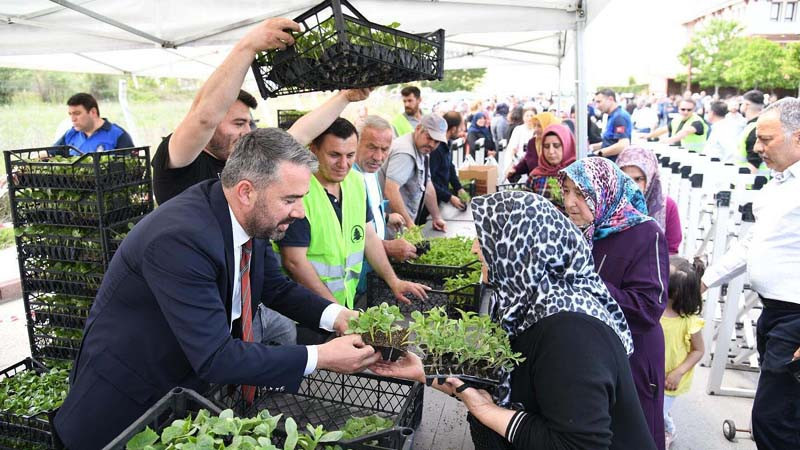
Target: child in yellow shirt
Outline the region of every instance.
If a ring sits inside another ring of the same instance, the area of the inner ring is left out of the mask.
[[[702,266],[695,266],[685,259],[673,255],[670,259],[670,270],[668,296],[668,304],[660,321],[663,329],[665,341],[665,368],[666,372],[664,402],[665,442],[667,450],[676,437],[675,427],[670,411],[677,396],[690,390],[693,369],[704,353],[704,345],[701,330],[705,323],[701,317],[702,302],[700,289],[703,270]]]

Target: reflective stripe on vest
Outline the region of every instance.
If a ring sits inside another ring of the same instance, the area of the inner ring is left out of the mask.
[[[681,147],[685,148],[692,151],[701,151],[705,145],[708,135],[708,126],[704,120],[695,114],[693,114],[685,121],[684,126],[685,126],[699,120],[703,128],[703,134],[699,135],[693,132],[681,140]],[[676,135],[680,130],[676,129],[681,123],[680,117],[677,117],[672,120],[671,124],[672,136]]]
[[[393,118],[392,125],[397,137],[399,137],[409,133],[415,129],[411,125],[408,120],[402,112]]]
[[[341,191],[342,219],[341,225],[326,192],[315,176],[311,176],[309,193],[303,198],[307,220],[309,221],[311,242],[307,251],[307,258],[315,269],[320,279],[328,288],[339,303],[349,308],[353,308],[353,303],[363,263],[366,234],[365,226],[366,208],[366,191],[362,174],[352,169],[340,184]]]

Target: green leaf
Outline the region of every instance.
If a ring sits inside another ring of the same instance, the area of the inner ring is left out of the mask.
[[[328,432],[323,435],[322,436],[318,441],[322,443],[327,442],[334,442],[339,441],[342,437],[344,433],[341,431],[331,431],[333,432]]]
[[[297,444],[299,435],[298,437],[297,424],[292,417],[286,419],[284,426],[287,435],[286,440],[284,444],[284,450],[294,450]]]
[[[149,446],[155,443],[159,438],[158,434],[154,431],[148,426],[145,430],[135,435],[126,445],[126,450],[144,450],[146,446]]]

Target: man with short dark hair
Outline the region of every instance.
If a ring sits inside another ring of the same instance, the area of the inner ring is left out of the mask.
[[[320,368],[347,373],[358,372],[381,358],[356,335],[343,336],[321,345],[304,346],[292,345],[270,346],[254,341],[252,328],[257,302],[269,305],[300,323],[344,333],[357,313],[329,302],[284,276],[268,241],[280,238],[292,222],[305,216],[302,198],[308,191],[311,174],[317,163],[313,155],[284,131],[277,129],[259,129],[240,139],[219,180],[203,181],[161,206],[140,221],[123,242],[108,269],[88,317],[80,352],[74,363],[71,388],[53,423],[66,448],[88,450],[101,449],[174,387],[180,386],[202,392],[208,389],[208,383],[232,385],[251,401],[257,385],[274,392],[297,392],[303,377]]]
[[[345,119],[338,117],[330,127],[312,141],[311,150],[320,162],[311,179],[309,192],[303,198],[306,216],[290,225],[284,238],[278,241],[274,247],[280,252],[284,268],[294,280],[330,301],[352,309],[354,305],[358,283],[365,258],[372,268],[389,286],[399,301],[409,302],[404,296],[407,292],[421,299],[426,298],[425,289],[422,285],[401,280],[395,275],[373,223],[373,214],[367,202],[367,196],[363,177],[359,172],[351,169],[355,159],[358,135],[355,127]]]
[[[754,149],[757,137],[756,134],[756,122],[761,112],[764,108],[764,100],[765,96],[760,90],[752,90],[747,92],[743,95],[740,107],[740,111],[744,116],[747,122],[740,136],[737,151],[737,158],[736,162],[740,165],[748,167],[753,174],[759,169],[767,169],[763,161],[759,155]]]
[[[602,142],[590,145],[590,149],[594,151],[595,155],[605,157],[614,161],[619,153],[625,148],[630,145],[632,130],[632,124],[631,117],[623,107],[617,103],[615,91],[609,89],[601,89],[595,95],[595,103],[597,108],[603,113],[608,115],[606,127],[602,135]]]
[[[87,153],[133,147],[134,145],[129,134],[119,126],[100,116],[98,103],[94,97],[87,93],[78,93],[69,98],[67,102],[69,114],[73,127],[64,134],[54,145],[59,146],[67,145],[75,147],[83,153]],[[77,155],[76,151],[70,150],[70,154]]]
[[[422,113],[420,108],[421,100],[421,94],[420,89],[415,86],[406,86],[401,90],[404,112],[396,116],[392,121],[392,125],[394,129],[395,136],[399,137],[412,132],[419,123]]]
[[[709,137],[703,149],[703,153],[711,157],[715,157],[719,158],[721,162],[733,162],[735,155],[737,144],[737,139],[742,129],[739,123],[728,115],[728,106],[726,102],[720,101],[711,102],[707,117],[710,124],[710,130]]]
[[[695,112],[696,108],[696,101],[689,97],[682,99],[679,105],[679,115],[672,119],[668,127],[662,127],[647,135],[647,138],[654,138],[668,132],[668,137],[664,142],[670,145],[681,146],[689,150],[697,152],[704,148],[708,134],[708,124]]]
[[[746,272],[751,289],[758,294],[764,307],[757,322],[757,348],[759,355],[760,374],[752,411],[753,437],[759,449],[783,449],[798,448],[798,413],[800,409],[800,368],[787,365],[800,358],[800,285],[797,275],[800,270],[800,183],[800,99],[784,98],[766,108],[757,118],[755,151],[773,173],[772,179],[757,194],[753,202],[753,212],[756,220],[746,233],[709,267],[703,277],[703,288],[718,286]],[[729,290],[729,296],[740,294]]]
[[[430,166],[431,180],[436,192],[437,202],[442,203],[448,203],[457,208],[463,210],[466,206],[459,197],[466,194],[461,184],[456,170],[452,160],[452,153],[450,149],[450,144],[459,137],[463,139],[466,135],[464,121],[460,113],[453,111],[445,113],[443,117],[447,123],[446,142],[440,143],[430,155]],[[506,104],[500,104],[497,109],[499,110]]]
[[[295,42],[289,31],[299,31],[299,25],[293,21],[285,18],[271,18],[260,23],[237,42],[227,57],[202,86],[185,117],[172,134],[164,138],[153,157],[153,186],[156,199],[161,205],[187,188],[203,180],[218,178],[238,139],[251,130],[251,112],[257,105],[255,98],[240,88],[257,52],[264,50],[283,49]],[[369,95],[369,90],[342,90],[320,107],[297,120],[288,131],[301,144],[306,145],[332,122],[350,102],[362,100]]]

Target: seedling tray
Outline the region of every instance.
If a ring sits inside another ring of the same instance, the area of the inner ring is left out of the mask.
[[[0,449],[59,449],[63,448],[54,431],[53,421],[57,409],[29,416],[17,414],[6,411],[0,411]],[[30,358],[26,359],[7,368],[0,372],[0,380],[12,377],[22,372],[31,370],[42,372],[46,370],[42,364]]]
[[[52,304],[36,301],[33,295],[26,293],[24,297],[27,304],[27,312],[29,320],[29,324],[33,325],[72,329],[79,330],[83,330],[87,318],[90,310],[90,306],[78,306],[62,304]]]
[[[394,271],[399,277],[404,279],[411,278],[433,281],[439,283],[443,283],[445,278],[453,277],[459,275],[464,275],[471,271],[479,262],[476,260],[462,266],[446,266],[419,264],[412,262],[402,262],[393,264]]]
[[[384,345],[387,344],[382,332],[374,341],[367,332],[361,335],[361,336],[364,343],[373,347],[376,351],[381,353],[383,360],[395,362],[400,357],[405,355],[407,350],[405,345],[396,346]],[[407,338],[407,332],[405,331],[393,334],[394,338],[404,342]]]
[[[105,247],[107,254],[107,258],[106,260],[109,264],[114,254],[118,249],[124,239],[131,230],[130,225],[138,223],[146,215],[142,215],[113,224],[103,230],[103,238],[105,242]]]
[[[19,257],[23,259],[37,258],[65,262],[83,262],[100,264],[104,262],[103,243],[99,233],[95,235],[84,235],[80,237],[74,237],[68,234],[69,229],[64,228],[66,234],[38,233],[31,233],[21,232],[16,238]]]
[[[519,182],[517,183],[513,183],[497,184],[497,192],[508,191],[523,191],[532,192],[531,188],[527,183],[523,182]]]
[[[31,353],[35,358],[42,359],[48,359],[64,361],[74,361],[79,351],[81,343],[81,338],[77,337],[65,337],[53,336],[59,328],[47,327],[30,327],[31,339]],[[61,329],[72,331],[72,329]]]
[[[337,430],[343,428],[348,418],[375,414],[391,419],[397,427],[417,428],[421,420],[424,388],[420,383],[368,374],[341,374],[324,370],[318,370],[304,378],[296,394],[272,392],[265,388],[258,388],[254,403],[248,406],[242,398],[240,389],[229,390],[227,386],[213,386],[207,397],[216,402],[223,408],[231,408],[239,415],[250,416],[265,408],[273,414],[283,413],[294,418],[302,429],[307,424],[321,425],[327,430]]]
[[[277,112],[277,127],[287,131],[297,120],[309,111],[303,111],[291,109],[289,110],[282,110],[278,109]]]
[[[151,407],[145,413],[105,447],[104,450],[122,450],[126,448],[126,444],[138,433],[149,427],[160,435],[162,430],[170,425],[174,420],[183,419],[189,416],[194,417],[201,408],[207,410],[213,415],[218,415],[223,411],[218,405],[192,390],[176,387]],[[409,449],[414,431],[408,428],[395,428],[350,440],[335,443],[345,449],[367,450],[390,449]],[[280,428],[274,431],[271,440],[273,445],[282,446],[285,436]],[[395,444],[389,447],[373,445],[373,441],[378,441],[374,444]],[[274,415],[278,412],[269,411]]]
[[[10,188],[53,188],[100,191],[115,188],[126,184],[150,180],[149,156],[149,147],[139,147],[84,154],[71,162],[58,162],[51,158],[47,161],[39,159],[40,152],[67,154],[72,150],[80,153],[77,149],[67,146],[37,148],[5,151],[4,156]]]
[[[444,291],[443,284],[421,279],[411,278],[400,276],[405,280],[416,282],[430,286],[432,290],[428,291],[428,298],[424,301],[413,297],[409,305],[398,301],[387,284],[373,272],[367,276],[367,307],[376,306],[386,302],[391,305],[397,305],[407,318],[413,311],[426,311],[439,306],[444,306],[448,315],[453,318],[460,317],[459,310],[478,312],[480,307],[481,299],[481,284],[470,285],[451,291]]]
[[[261,52],[251,66],[261,94],[265,98],[313,91],[368,87],[422,80],[441,80],[444,73],[444,29],[430,33],[414,34],[370,22],[346,0],[327,0],[294,19],[301,26],[301,32],[295,34],[295,44],[282,51]]]

